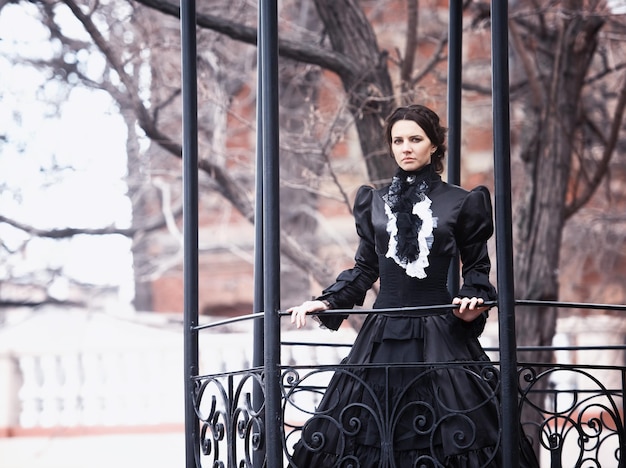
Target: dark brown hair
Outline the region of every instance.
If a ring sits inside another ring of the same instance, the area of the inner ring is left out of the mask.
[[[436,148],[435,152],[431,155],[431,163],[436,173],[443,173],[443,160],[445,156],[446,148],[445,140],[447,129],[440,124],[439,116],[429,108],[422,105],[408,105],[410,106],[400,107],[393,111],[386,121],[385,126],[384,135],[390,151],[390,154],[393,158],[391,135],[391,130],[394,124],[401,120],[409,120],[413,121],[419,125]]]

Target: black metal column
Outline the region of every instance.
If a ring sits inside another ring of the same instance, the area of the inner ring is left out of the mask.
[[[259,5],[259,52],[260,60],[259,67],[261,86],[259,99],[260,103],[263,162],[263,226],[264,250],[263,255],[265,344],[264,348],[265,404],[266,454],[268,467],[282,467],[281,395],[280,388],[280,318],[278,314],[280,306],[280,262],[279,185],[279,165],[278,78],[278,25],[276,0],[260,0]]]
[[[263,311],[264,303],[264,283],[263,276],[264,266],[263,231],[263,209],[264,205],[263,198],[263,153],[262,149],[263,141],[263,121],[261,111],[260,95],[262,86],[260,68],[257,74],[257,91],[256,124],[257,128],[256,139],[255,172],[255,220],[254,224],[255,232],[254,273],[254,296],[253,313],[259,313]],[[264,366],[264,321],[255,319],[253,327],[253,367],[258,368]],[[263,389],[255,383],[253,389],[253,406],[255,411],[260,409],[264,402]],[[253,453],[252,467],[262,467],[265,459],[265,446],[261,445],[259,449]],[[258,15],[257,42],[257,63],[261,64],[261,44],[262,38],[260,34],[260,15]]]
[[[494,145],[495,209],[497,260],[498,308],[501,370],[502,441],[503,467],[517,467],[519,462],[519,417],[517,405],[517,368],[515,325],[515,310],[513,266],[511,194],[510,137],[508,53],[508,5],[506,1],[492,0],[491,4],[493,123]]]
[[[462,55],[463,34],[462,23],[463,6],[461,1],[451,1],[449,9],[448,55],[447,112],[448,140],[447,179],[450,184],[460,185],[461,135]],[[448,279],[448,289],[452,296],[456,296],[460,288],[459,265],[458,254],[451,264]]]
[[[448,159],[447,164],[448,182],[456,185],[460,184],[461,119],[462,75],[462,47],[463,43],[462,18],[463,11],[462,2],[452,1],[449,8],[448,56],[447,110],[448,142]]]
[[[185,468],[196,468],[199,464],[199,442],[198,423],[195,413],[193,399],[193,379],[198,373],[198,332],[195,328],[198,324],[198,312],[199,308],[198,297],[199,290],[198,285],[198,165],[197,118],[196,15],[195,0],[181,0],[180,17],[181,31],[182,103],[182,135],[183,145],[182,149],[183,167],[183,221],[184,255],[183,273],[184,277],[184,378],[185,406]]]

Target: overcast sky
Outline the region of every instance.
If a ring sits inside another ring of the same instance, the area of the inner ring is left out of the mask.
[[[0,14],[0,175],[0,213],[41,229],[69,227],[101,227],[113,224],[126,228],[130,222],[130,207],[126,192],[125,127],[108,94],[77,88],[69,93],[52,82],[48,82],[42,73],[28,67],[16,66],[12,57],[21,56],[33,58],[49,54],[51,45],[44,30],[32,16],[34,8],[27,3],[5,6]],[[117,285],[125,287],[124,299],[128,301],[133,278],[130,274],[129,240],[110,235],[107,239],[80,236],[66,242],[31,241],[25,257],[11,267],[23,272],[48,266],[64,268],[65,273],[81,281]],[[12,249],[25,237],[15,230],[0,224],[0,237]],[[59,109],[46,103],[46,99],[60,96],[62,103]],[[0,279],[6,274],[6,265],[0,268]],[[93,69],[97,73],[98,63],[94,57]]]

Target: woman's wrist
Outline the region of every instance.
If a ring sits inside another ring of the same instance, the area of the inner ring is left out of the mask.
[[[327,310],[331,309],[332,307],[329,301],[325,299],[320,300],[320,301],[324,306],[326,309]]]

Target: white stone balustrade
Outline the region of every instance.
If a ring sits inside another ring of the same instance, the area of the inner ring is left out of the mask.
[[[0,330],[0,436],[26,430],[44,430],[52,428],[105,428],[112,427],[182,425],[184,420],[182,320],[180,316],[167,317],[156,314],[140,314],[130,317],[118,317],[101,313],[50,310],[28,314],[8,322]],[[251,321],[225,331],[214,329],[200,331],[200,371],[201,375],[243,370],[251,367],[253,343],[252,326]],[[626,320],[620,316],[591,317],[592,327],[583,319],[570,317],[561,320],[555,344],[622,344]],[[283,365],[299,365],[338,364],[348,351],[347,347],[327,347],[283,346],[281,352]],[[282,334],[282,341],[351,343],[356,333],[348,327],[335,332],[315,328],[295,331],[286,324]],[[597,356],[596,364],[617,365],[623,351],[613,351]],[[487,347],[497,343],[495,316],[481,339]],[[324,386],[331,374],[327,372],[311,376],[307,383]],[[581,358],[572,351],[559,352],[560,361],[581,362]],[[585,384],[568,380],[555,382],[557,388],[577,388]],[[318,401],[305,401],[303,407],[311,408]],[[619,386],[619,382],[604,382],[608,384]]]
[[[181,316],[168,317],[145,314],[130,318],[90,312],[49,310],[25,315],[12,320],[0,329],[0,436],[23,431],[43,431],[61,428],[91,428],[97,431],[112,427],[182,425],[184,420],[183,369],[183,342]],[[252,324],[248,323],[226,332],[211,329],[200,332],[200,372],[204,374],[243,370],[252,366]],[[284,346],[282,361],[295,364],[338,363],[347,352],[346,348],[313,348]],[[283,340],[350,342],[354,335],[352,330],[337,333],[316,329],[304,331],[286,331]]]

